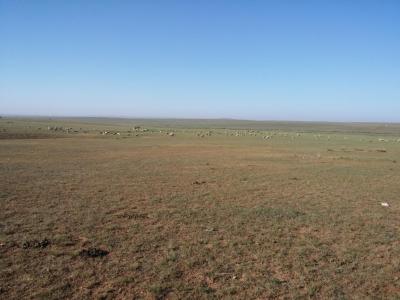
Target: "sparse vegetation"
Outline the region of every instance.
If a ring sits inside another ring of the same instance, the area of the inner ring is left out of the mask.
[[[395,299],[400,294],[400,256],[398,223],[400,186],[400,165],[396,163],[400,158],[400,125],[286,123],[223,121],[68,119],[12,119],[4,117],[0,121],[0,270],[0,299],[38,298],[53,299],[119,298],[124,299],[273,298],[361,299],[384,298]],[[101,134],[107,131],[121,134]],[[61,130],[42,130],[49,127]]]

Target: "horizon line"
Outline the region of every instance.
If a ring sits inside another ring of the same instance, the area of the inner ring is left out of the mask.
[[[400,124],[400,121],[338,121],[316,120],[301,120],[271,119],[257,119],[218,117],[214,118],[206,117],[154,117],[144,116],[140,117],[136,116],[108,115],[54,115],[29,114],[0,114],[0,118],[8,117],[9,118],[54,118],[58,119],[67,118],[77,118],[110,119],[140,120],[181,120],[183,121],[188,120],[205,121],[209,120],[218,121],[231,121],[254,122],[271,122],[294,123],[313,123],[350,124]]]

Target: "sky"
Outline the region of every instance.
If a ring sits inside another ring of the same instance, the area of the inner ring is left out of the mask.
[[[175,118],[224,118],[266,120],[343,121],[400,122],[400,1],[375,0],[325,1],[280,0],[260,1],[219,0],[183,1],[125,1],[121,0],[9,1],[0,0],[0,115],[84,116]]]

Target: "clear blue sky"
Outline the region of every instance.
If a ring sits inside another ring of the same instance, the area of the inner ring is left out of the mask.
[[[277,1],[171,1],[85,1],[6,1],[0,0],[0,114],[63,115],[155,117],[222,118],[293,120],[362,121],[400,122],[400,1],[368,0],[350,1]]]

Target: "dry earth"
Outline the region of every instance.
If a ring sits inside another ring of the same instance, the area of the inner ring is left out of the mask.
[[[334,131],[317,124],[299,133],[299,124],[285,125],[284,130],[258,128],[254,133],[238,126],[214,129],[208,128],[212,133],[202,138],[197,133],[206,133],[206,129],[182,124],[166,126],[151,123],[148,131],[133,132],[126,124],[88,120],[23,120],[2,118],[0,124],[0,299],[7,299],[228,299],[327,299],[398,299],[400,295],[400,144],[397,140],[395,127],[376,129],[376,125],[354,130],[345,125],[335,125]],[[46,130],[55,123],[75,127],[77,132],[69,133]],[[112,126],[120,135],[99,134]],[[390,207],[383,207],[380,202],[387,202]],[[173,129],[175,136],[167,135]]]

